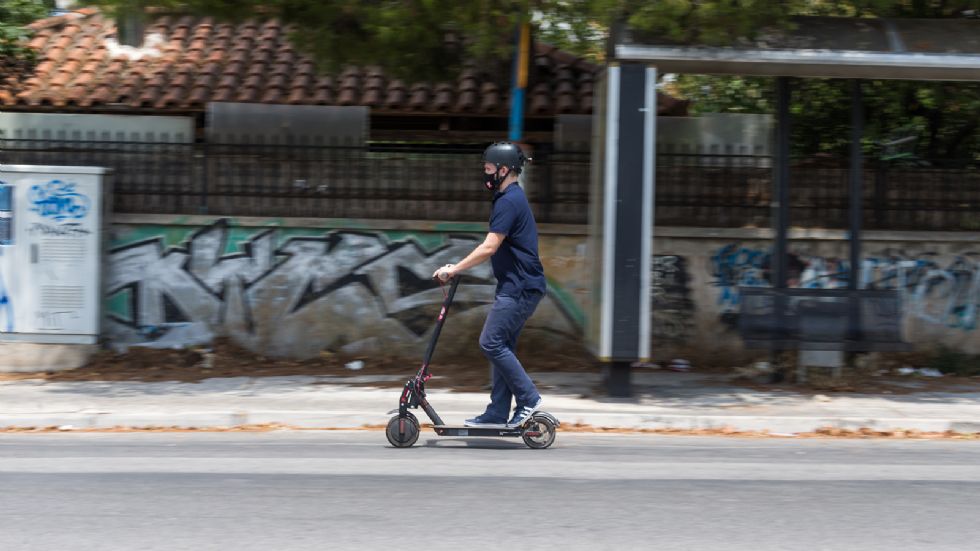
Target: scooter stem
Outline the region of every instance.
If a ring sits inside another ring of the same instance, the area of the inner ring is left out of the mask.
[[[460,281],[460,276],[455,276],[451,281],[449,291],[442,305],[433,333],[423,360],[422,376],[428,375],[428,367],[430,363],[439,337],[450,307],[454,299],[455,294]]]

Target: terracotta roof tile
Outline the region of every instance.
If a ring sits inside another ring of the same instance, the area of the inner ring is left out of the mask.
[[[315,64],[313,62],[304,59],[299,62],[296,69],[297,74],[308,74],[312,75],[316,74]]]
[[[435,98],[432,104],[433,108],[438,111],[449,111],[452,105],[453,99],[453,87],[447,83],[441,83],[436,87],[435,94]]]
[[[88,89],[83,85],[79,84],[68,90],[65,96],[67,104],[79,105],[88,95]]]
[[[309,103],[310,96],[309,92],[301,88],[295,88],[290,92],[289,96],[286,101],[286,103],[293,104],[302,104]]]
[[[49,60],[43,62],[39,64],[35,67],[35,75],[41,76],[45,75],[53,70],[56,66],[55,62]]]
[[[480,112],[485,113],[492,113],[500,111],[502,107],[502,104],[497,84],[490,82],[485,82],[481,88],[481,93]]]
[[[187,87],[190,84],[191,78],[187,73],[179,73],[169,83],[171,87],[180,88],[182,89]]]
[[[234,93],[232,88],[228,87],[220,87],[212,97],[211,100],[218,102],[224,102],[233,101],[234,97]]]
[[[257,50],[253,52],[251,59],[251,65],[268,64],[271,58],[271,52],[261,50]]]
[[[530,91],[529,100],[528,112],[534,115],[546,115],[552,113],[552,101],[550,91],[547,84],[539,83]]]
[[[429,88],[426,84],[419,83],[412,86],[411,91],[411,95],[408,103],[409,109],[416,110],[423,110],[428,106],[430,98]]]
[[[70,59],[61,65],[58,70],[60,72],[72,74],[78,71],[80,67],[80,60]]]
[[[157,16],[146,25],[148,35],[159,34],[160,44],[150,42],[135,55],[122,51],[111,57],[107,39],[116,37],[116,25],[93,8],[35,21],[30,27],[37,33],[27,44],[38,52],[39,62],[34,69],[0,80],[0,107],[71,104],[94,109],[112,104],[169,109],[201,108],[210,101],[259,101],[269,103],[367,105],[382,112],[475,113],[497,116],[507,113],[509,84],[506,77],[484,74],[469,65],[453,82],[407,85],[399,80],[390,80],[377,67],[349,68],[334,77],[317,75],[315,62],[289,42],[290,28],[278,21],[219,23],[207,18]],[[548,45],[536,44],[527,99],[528,114],[547,117],[555,113],[591,113],[594,75],[598,67]],[[660,102],[660,113],[667,109],[686,109],[686,102]]]
[[[371,107],[378,107],[382,105],[382,93],[380,89],[376,88],[372,88],[365,91],[361,99],[361,104]]]
[[[477,107],[477,91],[468,89],[460,92],[458,100],[455,106],[454,110],[458,112],[468,113]]]
[[[183,91],[178,89],[171,88],[158,100],[154,106],[159,108],[176,107],[182,103]]]
[[[47,43],[50,38],[51,34],[50,32],[42,32],[33,37],[29,43],[28,42],[28,47],[35,50],[42,50]]]
[[[241,102],[253,102],[257,101],[257,93],[255,88],[247,87],[240,90],[236,97],[236,101]]]
[[[194,77],[193,84],[193,88],[198,89],[207,89],[211,88],[215,81],[215,76],[208,74],[199,74]]]
[[[126,66],[125,62],[119,61],[111,61],[106,67],[104,71],[106,75],[121,75],[125,76]]]
[[[49,88],[60,88],[66,86],[71,79],[70,73],[60,72],[53,78],[49,80]]]
[[[262,97],[260,101],[262,103],[280,103],[284,102],[286,98],[283,95],[280,89],[274,88],[268,88],[265,93]]]
[[[332,89],[322,87],[317,89],[314,95],[313,102],[315,104],[324,105],[328,105],[333,104],[334,96]]]
[[[197,50],[202,51],[206,49],[207,43],[206,39],[202,38],[196,38],[191,41],[192,42],[188,45],[187,50],[192,51]]]
[[[227,54],[225,50],[221,49],[213,49],[208,55],[206,61],[211,62],[220,62],[226,59]]]
[[[406,100],[406,90],[404,84],[400,81],[396,80],[389,85],[385,101],[385,107],[391,109],[396,108],[404,104]]]
[[[81,73],[94,73],[98,70],[101,65],[101,61],[96,60],[92,60],[85,63],[81,70]]]
[[[254,88],[256,89],[261,87],[264,81],[263,75],[259,74],[255,74],[247,77],[242,85],[247,88]]]
[[[106,103],[112,96],[112,88],[109,86],[104,84],[97,87],[95,91],[86,99],[86,105],[90,105],[93,103]]]
[[[205,86],[197,86],[192,90],[188,99],[188,103],[192,105],[199,106],[205,104],[208,100],[211,93],[210,88]]]
[[[45,59],[56,62],[60,62],[60,61],[64,56],[64,48],[57,46],[53,46],[48,48],[47,53]]]
[[[153,86],[148,86],[144,88],[136,99],[136,105],[139,107],[150,107],[154,105],[159,97],[159,87]]]
[[[232,74],[227,74],[222,76],[217,87],[222,88],[233,88],[237,86],[240,79],[238,75]]]
[[[201,76],[213,76],[221,74],[221,64],[214,62],[205,62],[197,73]]]
[[[85,87],[90,86],[94,84],[94,75],[91,73],[83,73],[76,78],[75,78],[73,82],[73,86],[80,86]]]
[[[337,104],[344,106],[358,105],[357,104],[356,90],[353,88],[342,88],[339,93],[337,97]]]

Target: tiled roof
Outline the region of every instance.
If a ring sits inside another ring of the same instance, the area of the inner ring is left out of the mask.
[[[337,75],[317,74],[312,59],[296,50],[287,38],[290,29],[276,20],[235,24],[219,23],[207,18],[161,16],[147,25],[144,46],[138,50],[117,44],[115,23],[92,7],[34,22],[30,27],[36,32],[28,45],[38,52],[38,62],[32,69],[8,67],[0,84],[0,106],[25,108],[87,111],[110,107],[116,110],[198,111],[211,101],[299,104],[364,105],[376,113],[450,113],[499,115],[508,112],[508,83],[488,79],[472,69],[464,70],[455,81],[412,85],[387,77],[378,68],[350,68]],[[533,76],[528,88],[527,114],[546,117],[558,113],[590,114],[596,65],[541,43],[535,49]],[[660,112],[666,115],[686,111],[686,103],[661,95]]]

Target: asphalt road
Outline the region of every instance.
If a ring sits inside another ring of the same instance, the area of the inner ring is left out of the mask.
[[[439,439],[425,432],[414,449],[390,449],[382,432],[277,432],[269,433],[151,434],[0,434],[0,550],[109,551],[158,550],[497,549],[815,550],[974,550],[980,548],[980,441],[802,440],[559,434],[558,447],[532,451],[517,440]]]

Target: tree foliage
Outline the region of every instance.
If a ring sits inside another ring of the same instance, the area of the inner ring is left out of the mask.
[[[30,56],[30,51],[25,48],[23,41],[29,34],[25,26],[31,22],[44,16],[48,11],[47,2],[40,0],[0,0],[0,62],[20,59]]]
[[[960,17],[969,9],[980,15],[980,0],[445,0],[94,0],[113,10],[141,11],[148,6],[176,12],[189,12],[229,19],[274,17],[295,27],[294,41],[317,59],[325,71],[336,73],[346,64],[382,66],[388,74],[410,82],[454,79],[467,61],[506,78],[518,21],[531,21],[535,37],[592,60],[603,62],[609,30],[617,20],[681,43],[726,44],[775,28],[790,26],[793,15],[823,15],[849,17]],[[933,158],[970,157],[980,155],[980,91],[977,84],[905,82],[867,82],[864,87],[869,151],[896,134],[915,135],[917,155]],[[850,101],[847,82],[809,78],[797,82],[793,107],[795,127],[793,142],[797,152],[842,151],[848,139]],[[669,86],[674,94],[691,99],[695,112],[772,112],[772,79],[729,76],[681,75]]]
[[[721,44],[752,37],[765,30],[788,25],[792,15],[932,17],[953,17],[970,8],[980,10],[979,0],[512,0],[91,0],[114,11],[153,9],[196,13],[231,19],[274,17],[295,27],[295,40],[331,70],[348,63],[378,65],[403,78],[416,79],[451,76],[465,59],[486,62],[507,60],[513,52],[513,33],[518,22],[531,20],[536,36],[577,54],[601,61],[609,30],[616,20],[679,42]]]

